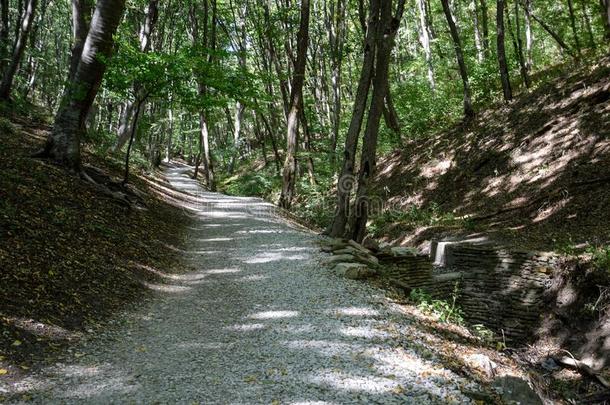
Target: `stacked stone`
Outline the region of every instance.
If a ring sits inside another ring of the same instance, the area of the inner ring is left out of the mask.
[[[352,279],[365,279],[377,275],[379,268],[379,261],[370,250],[351,240],[341,239],[328,239],[322,241],[322,251],[333,254],[330,258],[326,260],[326,264],[339,275]]]
[[[396,284],[402,287],[411,289],[429,287],[432,281],[432,263],[427,255],[420,254],[415,251],[402,248],[393,248],[388,251],[377,255],[384,269],[384,275],[391,279]]]
[[[463,310],[466,319],[471,323],[479,323],[484,325],[498,333],[503,333],[508,341],[525,341],[539,323],[543,307],[543,291],[549,280],[556,260],[552,255],[516,250],[508,250],[492,246],[458,245],[450,246],[450,255],[454,266],[463,272],[462,285],[458,302]]]

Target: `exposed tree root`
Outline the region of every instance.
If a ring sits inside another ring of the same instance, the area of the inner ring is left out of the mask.
[[[577,370],[582,374],[591,379],[597,382],[605,388],[610,390],[610,383],[598,373],[590,367],[584,363],[578,360],[572,356],[565,356],[561,357],[554,357],[555,361],[561,366]]]

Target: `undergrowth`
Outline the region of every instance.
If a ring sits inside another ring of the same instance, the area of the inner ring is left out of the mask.
[[[441,300],[432,298],[428,293],[420,289],[413,289],[408,297],[422,312],[433,315],[441,321],[460,325],[464,325],[464,314],[460,307],[456,303],[458,295],[458,284],[456,284],[453,291],[450,301]]]

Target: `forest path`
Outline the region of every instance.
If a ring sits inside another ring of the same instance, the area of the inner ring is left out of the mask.
[[[424,356],[409,347],[426,347],[413,333],[403,315],[385,299],[382,292],[364,283],[340,278],[320,265],[321,255],[315,243],[319,236],[295,228],[274,214],[273,206],[259,199],[233,197],[205,191],[186,175],[187,166],[175,166],[167,169],[167,178],[176,189],[198,196],[189,211],[194,217],[185,258],[195,271],[182,275],[166,275],[167,284],[149,285],[157,296],[148,303],[118,318],[108,330],[73,349],[80,355],[68,364],[59,364],[33,378],[28,390],[34,401],[44,403],[231,403],[235,404],[436,403],[469,403],[459,390],[465,386],[476,391],[476,385],[446,370],[429,348]]]

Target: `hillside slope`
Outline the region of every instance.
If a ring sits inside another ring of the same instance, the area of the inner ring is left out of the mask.
[[[179,248],[182,244],[189,219],[174,203],[187,197],[171,189],[165,180],[156,173],[133,173],[130,187],[140,198],[139,207],[127,207],[112,200],[88,183],[45,160],[31,159],[30,154],[40,148],[48,133],[48,126],[31,119],[9,113],[0,118],[0,264],[0,367],[5,378],[16,378],[25,370],[60,352],[74,340],[105,326],[103,321],[131,304],[139,302],[153,291],[149,283],[162,283],[167,272],[189,271],[180,260]],[[97,157],[88,151],[83,155],[86,165],[94,165],[115,178],[121,174],[120,163]]]
[[[425,212],[426,222],[412,220],[413,215],[396,215],[384,221],[377,217],[375,233],[397,243],[424,246],[429,239],[451,235],[484,233],[495,240],[528,248],[550,250],[606,245],[610,240],[610,104],[610,58],[606,57],[595,64],[583,67],[570,74],[543,85],[513,102],[480,113],[469,126],[458,125],[434,137],[409,142],[402,151],[395,152],[379,163],[375,192],[390,204],[394,212]]]

